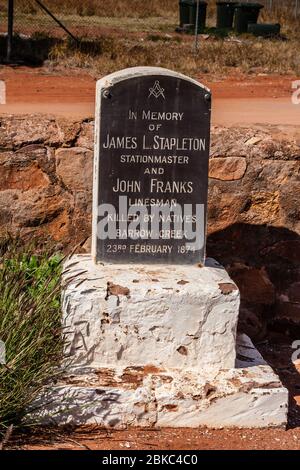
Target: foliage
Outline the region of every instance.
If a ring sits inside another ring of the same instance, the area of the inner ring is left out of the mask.
[[[45,383],[55,374],[62,355],[62,344],[60,302],[60,277],[62,256],[47,251],[35,252],[32,246],[22,247],[13,242],[1,244],[0,249],[1,262],[0,267],[0,339],[4,342],[6,350],[6,363],[0,366],[0,432],[4,432],[9,425],[20,426],[26,414],[26,409],[30,403],[37,395]]]

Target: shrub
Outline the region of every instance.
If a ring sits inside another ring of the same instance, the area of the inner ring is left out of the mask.
[[[5,364],[0,364],[0,433],[4,433],[8,426],[12,424],[17,427],[21,425],[26,414],[26,410],[31,401],[35,398],[45,383],[57,373],[57,368],[62,356],[62,344],[60,302],[60,279],[62,256],[45,250],[36,252],[32,246],[22,247],[11,241],[0,244],[0,340],[4,342],[6,351],[6,359]]]

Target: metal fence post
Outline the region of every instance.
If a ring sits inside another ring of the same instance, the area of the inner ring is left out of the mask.
[[[41,9],[47,13],[64,31],[65,31],[78,45],[80,41],[67,29],[64,25],[48,8],[39,0],[35,0],[38,5],[39,5]]]
[[[11,60],[13,45],[13,30],[14,10],[14,0],[8,0],[8,15],[7,36],[7,61]]]
[[[199,0],[197,0],[196,16],[195,27],[195,52],[197,52],[198,48],[198,26],[199,18],[198,20],[199,14]]]

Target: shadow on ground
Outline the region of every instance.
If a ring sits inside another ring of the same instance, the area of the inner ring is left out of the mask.
[[[294,428],[300,426],[300,408],[297,404],[295,397],[299,397],[300,405],[300,372],[292,361],[292,354],[296,351],[292,347],[293,341],[300,338],[300,238],[297,233],[282,227],[274,227],[265,225],[235,224],[210,235],[207,242],[207,254],[217,260],[224,265],[240,289],[241,301],[239,329],[250,336],[263,356],[275,370],[284,385],[289,391],[289,415],[288,428]]]
[[[13,41],[13,52],[9,64],[24,65],[35,67],[42,66],[44,62],[51,58],[52,56],[58,59],[60,55],[62,57],[69,53],[73,53],[76,51],[93,56],[96,56],[102,53],[102,41],[91,41],[78,39],[78,43],[70,38],[66,39],[50,37],[43,34],[36,34],[31,37],[15,35]],[[7,64],[6,52],[7,46],[7,40],[5,35],[0,36],[0,64]]]

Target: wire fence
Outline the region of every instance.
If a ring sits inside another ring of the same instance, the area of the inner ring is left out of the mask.
[[[16,34],[30,35],[39,33],[55,37],[60,37],[67,34],[46,10],[51,13],[75,36],[82,38],[97,38],[105,32],[124,32],[128,33],[148,31],[172,31],[176,25],[178,13],[176,8],[177,0],[165,0],[161,2],[154,0],[114,0],[83,0],[79,2],[70,0],[44,0],[40,3],[35,0],[14,0],[14,30]],[[0,0],[0,31],[5,33],[7,29],[7,0]],[[45,6],[44,10],[41,5]]]
[[[178,0],[76,0],[14,0],[14,33],[21,35],[44,34],[54,37],[62,37],[68,33],[60,26],[62,25],[75,36],[81,38],[96,38],[105,33],[111,33],[128,34],[138,32],[173,32],[178,24],[179,18]],[[263,4],[262,18],[269,17],[273,20],[282,20],[283,16],[292,18],[300,15],[300,0],[260,0],[259,3]],[[0,33],[7,33],[7,26],[8,0],[0,0]],[[208,0],[207,25],[213,25],[215,20],[215,0]]]
[[[11,55],[13,33],[18,38],[59,38],[72,37],[74,41],[79,42],[83,40],[95,41],[106,36],[113,37],[127,38],[133,42],[135,37],[137,42],[146,34],[169,34],[174,33],[179,24],[179,0],[49,0],[0,0],[0,44],[2,48],[3,40],[7,35],[7,58]],[[288,25],[292,31],[298,31],[298,20],[300,16],[300,0],[258,0],[264,6],[260,15],[260,21],[265,22],[281,23],[282,27]],[[207,0],[206,26],[210,28],[216,25],[216,0]],[[189,32],[195,35],[195,50],[198,46],[197,23]],[[13,22],[8,19],[13,17],[8,14],[10,8],[14,10]],[[251,0],[243,0],[249,3]]]

